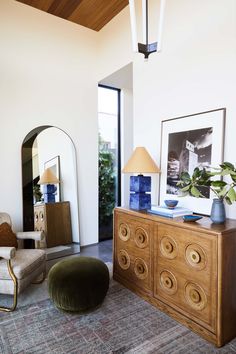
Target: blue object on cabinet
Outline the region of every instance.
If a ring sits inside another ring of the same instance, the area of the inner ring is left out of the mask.
[[[145,193],[147,192],[151,192],[151,177],[149,176],[137,175],[139,176],[131,176],[130,179],[130,207],[131,209],[140,210],[146,210],[151,208],[151,194]]]
[[[187,222],[192,222],[202,219],[202,216],[196,215],[184,215],[183,218],[184,221]]]
[[[57,187],[53,184],[44,184],[43,187],[44,203],[55,203],[55,193],[57,189]]]

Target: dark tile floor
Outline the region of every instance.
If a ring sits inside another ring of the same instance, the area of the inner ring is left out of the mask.
[[[63,251],[56,254],[49,255],[47,262],[47,271],[55,264],[59,261],[64,260],[62,259],[81,256],[88,256],[98,258],[104,261],[105,262],[112,262],[112,254],[113,240],[107,240],[101,242],[97,244],[81,247],[79,253],[79,248],[77,244],[72,244],[72,250],[68,251]]]
[[[112,240],[106,240],[94,245],[86,246],[81,248],[80,256],[89,256],[101,259],[102,260],[105,262],[112,262]]]

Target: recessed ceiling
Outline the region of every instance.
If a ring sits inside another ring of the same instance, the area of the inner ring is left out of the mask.
[[[98,31],[104,26],[123,9],[128,5],[128,0],[17,0],[17,1],[31,6],[51,14],[73,22],[91,29]]]

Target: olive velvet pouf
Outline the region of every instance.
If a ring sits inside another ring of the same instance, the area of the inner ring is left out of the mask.
[[[90,257],[76,257],[64,260],[63,260],[55,264],[50,270],[48,276],[48,288],[50,297],[56,306],[61,310],[73,312],[85,312],[93,309],[100,305],[104,299],[108,290],[109,284],[109,272],[105,263],[98,259]]]

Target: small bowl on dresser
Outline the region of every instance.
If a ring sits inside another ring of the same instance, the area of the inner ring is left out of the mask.
[[[176,207],[178,203],[178,200],[171,199],[169,200],[164,200],[164,202],[167,207],[167,208],[172,209]]]

